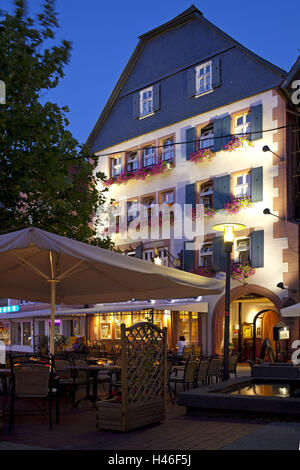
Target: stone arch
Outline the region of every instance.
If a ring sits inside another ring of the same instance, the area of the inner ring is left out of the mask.
[[[221,344],[223,337],[224,312],[225,310],[225,293],[218,301],[214,308],[214,309],[211,321],[211,349],[212,353],[221,354]],[[281,319],[280,309],[282,308],[282,302],[278,296],[268,289],[258,285],[252,284],[243,285],[233,288],[230,292],[230,298],[231,302],[239,298],[248,294],[256,294],[269,299],[274,305],[277,310]]]

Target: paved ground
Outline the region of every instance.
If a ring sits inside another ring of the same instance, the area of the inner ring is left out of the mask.
[[[25,448],[91,450],[144,450],[148,449],[163,450],[178,450],[255,449],[263,448],[262,443],[271,448],[281,449],[280,445],[284,444],[286,448],[298,449],[297,439],[300,440],[300,424],[288,423],[281,423],[269,424],[262,421],[255,421],[235,419],[219,419],[185,416],[185,409],[168,403],[166,421],[162,424],[144,428],[127,433],[122,433],[97,430],[95,424],[95,411],[88,402],[83,402],[75,411],[65,399],[62,403],[60,424],[54,426],[53,430],[49,431],[47,415],[16,415],[15,425],[11,434],[8,433],[7,422],[7,416],[5,417],[0,450],[20,449]],[[239,375],[248,375],[248,369],[239,368]]]

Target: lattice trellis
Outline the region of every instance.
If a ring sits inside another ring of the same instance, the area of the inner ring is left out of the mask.
[[[121,325],[122,351],[122,401],[126,400],[129,403],[145,401],[155,398],[164,397],[165,389],[165,373],[166,351],[166,327],[162,330],[152,323],[144,322],[133,325],[126,329],[125,325]]]

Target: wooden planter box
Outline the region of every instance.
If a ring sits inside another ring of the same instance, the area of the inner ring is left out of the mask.
[[[164,406],[163,399],[159,398],[154,398],[146,401],[142,401],[135,403],[131,403],[126,406],[126,414],[122,409],[122,403],[114,402],[110,400],[97,402],[96,423],[97,428],[102,429],[124,432],[148,425],[161,422],[164,420]]]

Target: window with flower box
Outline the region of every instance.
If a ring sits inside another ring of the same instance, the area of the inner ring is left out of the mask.
[[[111,175],[112,177],[116,177],[120,175],[121,173],[122,165],[122,161],[121,156],[115,156],[117,157],[113,157],[110,159],[111,169]]]
[[[131,172],[130,173],[137,171],[138,167],[138,156],[137,151],[133,152],[129,152],[127,155],[126,160],[127,172]]]
[[[235,258],[236,262],[243,264],[249,264],[250,262],[250,253],[251,251],[250,238],[239,238],[235,239]]]
[[[235,134],[242,135],[247,135],[247,134],[251,135],[251,129],[252,131],[251,124],[251,114],[252,113],[248,112],[241,115],[240,115],[235,118]]]
[[[203,243],[200,249],[199,254],[199,266],[202,267],[207,267],[212,268],[212,243]]]
[[[143,149],[143,166],[145,167],[149,167],[154,165],[155,163],[155,149],[154,145],[150,145],[152,146],[148,146]]]
[[[208,148],[213,148],[214,146],[214,129],[213,125],[208,125],[201,129],[200,135],[199,146],[200,150]]]
[[[204,208],[213,208],[213,181],[211,180],[201,184],[200,187],[199,196],[200,194],[199,202],[204,205]]]
[[[162,152],[161,157],[162,161],[173,161],[174,159],[174,140],[173,138],[169,138],[165,140],[164,140],[162,144]]]
[[[234,176],[234,194],[235,198],[242,198],[247,196],[250,197],[251,195],[251,173],[249,172],[244,172]]]

